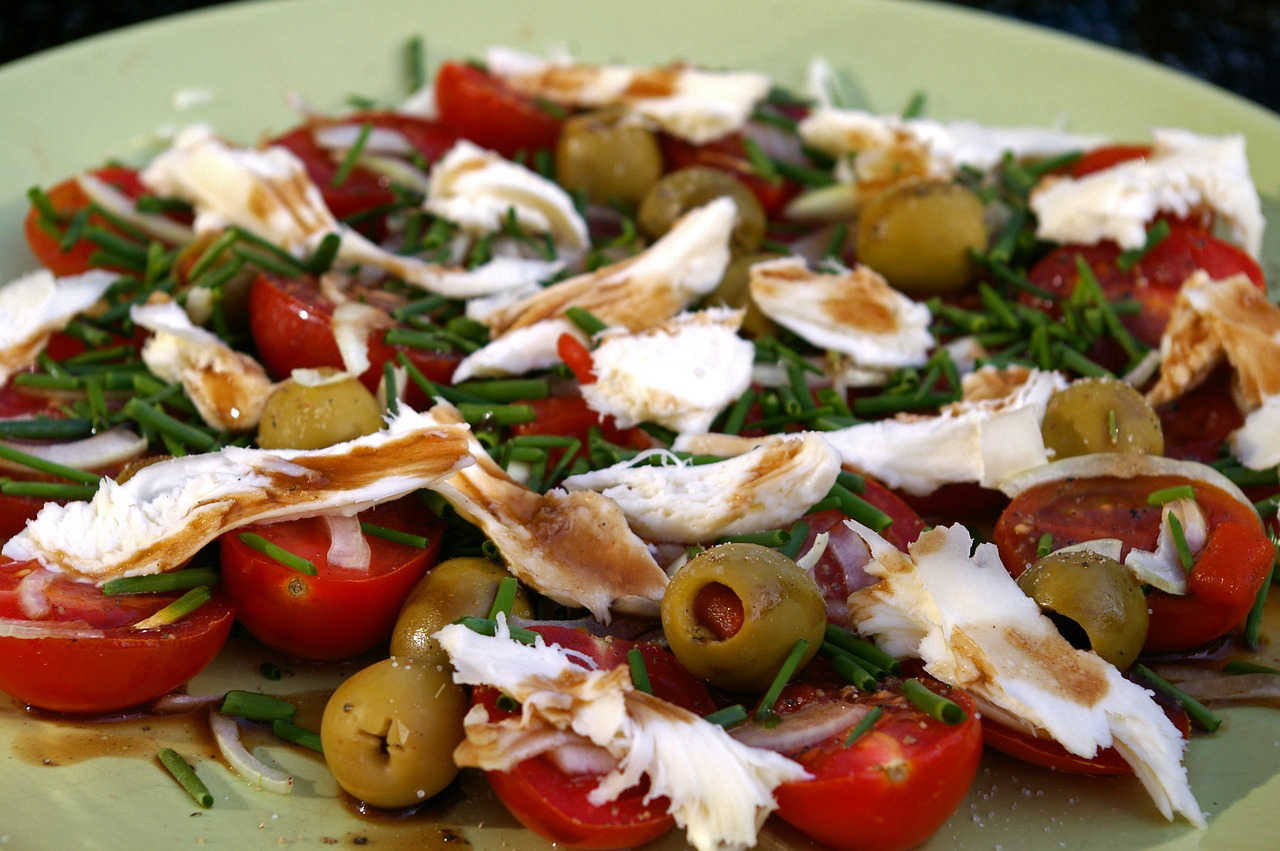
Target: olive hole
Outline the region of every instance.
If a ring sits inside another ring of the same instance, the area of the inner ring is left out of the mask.
[[[1086,651],[1092,649],[1091,641],[1086,631],[1078,622],[1071,618],[1047,609],[1042,612],[1053,622],[1062,636],[1073,648]]]
[[[744,608],[741,600],[731,588],[719,582],[711,582],[699,589],[693,602],[693,614],[697,623],[721,641],[731,638],[739,632],[745,620]]]

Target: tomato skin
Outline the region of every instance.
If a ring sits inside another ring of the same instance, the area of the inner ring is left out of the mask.
[[[58,240],[40,227],[38,210],[31,206],[24,220],[24,233],[29,247],[40,263],[58,276],[79,274],[93,267],[89,260],[99,246],[81,238],[67,251],[62,251]],[[66,215],[86,208],[91,202],[72,177],[51,187],[46,193],[54,209]],[[131,198],[136,198],[146,193],[134,169],[113,166],[92,171],[93,175],[119,189]],[[89,223],[114,231],[113,227],[98,216],[90,216]]]
[[[347,658],[370,649],[387,639],[406,594],[434,562],[443,535],[440,524],[409,497],[362,512],[361,520],[427,537],[430,545],[424,550],[369,536],[372,563],[367,571],[331,567],[326,561],[330,540],[322,518],[308,518],[237,530],[220,538],[223,585],[239,609],[239,619],[262,643],[304,659],[333,660]],[[317,576],[308,576],[276,562],[239,541],[239,533],[254,532],[315,564]]]
[[[1038,738],[1006,726],[985,716],[981,721],[984,745],[1022,761],[1073,774],[1097,776],[1132,776],[1132,768],[1114,747],[1101,750],[1091,759],[1070,753],[1057,742],[1051,739]],[[1161,703],[1161,707],[1185,739],[1189,736],[1189,718],[1181,708]]]
[[[661,147],[668,172],[693,166],[704,166],[730,173],[754,193],[769,218],[776,216],[799,191],[799,185],[789,180],[771,181],[759,176],[746,155],[740,132],[700,146],[664,134],[661,138]]]
[[[964,798],[977,771],[982,749],[982,728],[976,716],[972,697],[925,677],[928,687],[961,705],[968,715],[964,721],[953,727],[927,717],[899,695],[885,691],[859,697],[859,703],[880,705],[885,713],[867,733],[846,749],[843,733],[791,756],[815,776],[810,780],[784,784],[774,791],[780,817],[811,837],[833,848],[867,851],[894,851],[918,846],[937,830]]]
[[[575,337],[567,333],[561,335],[557,341],[557,352],[560,358],[573,373],[580,385],[590,384],[596,382],[590,350]]]
[[[512,435],[557,435],[575,437],[581,441],[585,452],[589,432],[592,427],[599,427],[604,438],[613,443],[635,449],[646,449],[651,447],[652,441],[646,433],[637,428],[618,429],[611,417],[603,417],[589,408],[582,396],[561,396],[530,400],[523,400],[521,404],[527,404],[534,408],[535,418],[532,422],[512,426]]]
[[[1202,384],[1176,399],[1159,406],[1156,410],[1161,422],[1165,446],[1164,454],[1168,457],[1193,460],[1208,464],[1218,457],[1219,448],[1231,433],[1243,425],[1244,419],[1231,394],[1231,370],[1228,364],[1223,364],[1211,373]]]
[[[1274,555],[1253,510],[1217,488],[1175,476],[1147,476],[1130,479],[1102,477],[1048,483],[1028,490],[1013,500],[995,525],[994,538],[1006,569],[1015,577],[1036,560],[1036,542],[1045,531],[1053,535],[1055,548],[1101,537],[1118,537],[1129,548],[1155,549],[1162,509],[1146,504],[1147,495],[1157,489],[1187,484],[1193,487],[1197,503],[1205,515],[1209,536],[1189,577],[1187,596],[1175,596],[1154,589],[1147,597],[1151,619],[1144,651],[1154,653],[1189,650],[1221,636],[1239,624],[1250,608]]]
[[[1077,179],[1127,161],[1144,158],[1151,153],[1151,145],[1107,145],[1088,151],[1067,168],[1071,176]]]
[[[559,136],[562,121],[534,104],[533,100],[515,91],[490,74],[466,63],[446,62],[436,73],[435,94],[441,122],[447,127],[483,147],[495,150],[510,159],[520,150],[531,152],[540,148],[553,148]]]

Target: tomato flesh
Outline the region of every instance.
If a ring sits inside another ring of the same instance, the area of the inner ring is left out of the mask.
[[[554,147],[559,136],[562,121],[540,107],[531,99],[513,90],[497,78],[478,68],[463,63],[447,62],[436,73],[435,94],[441,122],[447,127],[479,145],[496,151],[510,159],[519,151],[530,152]]]

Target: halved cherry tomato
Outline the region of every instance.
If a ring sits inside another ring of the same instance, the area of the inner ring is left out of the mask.
[[[84,239],[77,240],[66,252],[60,248],[59,239],[41,227],[39,212],[32,206],[24,219],[24,232],[30,249],[42,265],[58,276],[79,274],[93,267],[89,259],[98,249],[97,245]],[[88,207],[90,201],[72,177],[48,189],[46,194],[55,210],[63,214],[73,214]],[[92,171],[91,174],[119,189],[130,198],[140,197],[146,192],[134,169],[113,166]],[[89,224],[115,231],[113,227],[97,215],[89,217]]]
[[[1124,162],[1149,156],[1151,149],[1151,145],[1112,145],[1100,147],[1087,152],[1073,163],[1068,169],[1072,177],[1079,178]]]
[[[0,689],[25,703],[49,710],[74,713],[98,713],[129,707],[160,697],[187,682],[211,661],[224,644],[234,619],[234,611],[218,591],[208,603],[174,624],[155,630],[135,631],[130,626],[173,601],[177,595],[138,595],[104,596],[96,586],[57,577],[44,589],[52,610],[47,619],[29,620],[19,605],[16,587],[35,564],[0,559],[0,617],[48,629],[47,635],[33,638],[0,637]],[[66,630],[97,630],[101,635],[57,634]]]
[[[1161,507],[1147,505],[1147,495],[1161,488],[1191,484],[1198,505],[1204,513],[1209,536],[1188,578],[1188,595],[1177,596],[1153,589],[1148,596],[1150,623],[1144,651],[1156,653],[1193,649],[1221,636],[1239,624],[1249,610],[1275,556],[1253,509],[1215,487],[1176,476],[1148,476],[1131,479],[1100,477],[1049,483],[1030,489],[1013,500],[998,521],[993,535],[1005,566],[1015,577],[1036,560],[1037,541],[1045,532],[1052,535],[1055,548],[1097,538],[1116,537],[1125,543],[1125,554],[1132,546],[1154,551],[1161,520]]]
[[[785,179],[773,181],[760,177],[745,153],[741,134],[733,134],[713,142],[699,146],[665,135],[661,137],[663,155],[669,171],[694,166],[706,166],[730,173],[750,189],[756,196],[768,217],[776,216],[798,192],[800,187],[795,182]]]
[[[580,385],[590,384],[596,382],[590,350],[575,337],[567,333],[561,335],[557,341],[557,352],[561,359],[574,374]]]
[[[562,121],[536,104],[534,100],[515,91],[487,72],[465,63],[447,62],[440,67],[436,75],[435,90],[440,119],[443,124],[479,145],[496,151],[510,158],[520,151],[531,152],[540,148],[553,148],[559,136]]]
[[[1231,394],[1230,388],[1231,368],[1224,364],[1217,369],[1199,386],[1176,399],[1157,407],[1164,437],[1165,456],[1208,463],[1217,458],[1220,447],[1230,433],[1242,426],[1244,419]]]
[[[366,535],[372,553],[368,570],[334,567],[326,559],[331,540],[323,518],[310,518],[245,528],[221,537],[222,580],[229,596],[237,603],[240,621],[263,643],[302,658],[324,660],[343,659],[368,650],[388,638],[405,595],[434,562],[442,536],[442,526],[427,509],[410,496],[360,513],[362,521],[428,538],[428,547],[422,549]],[[309,576],[284,565],[245,545],[237,535],[246,532],[255,533],[316,565],[317,576]]]
[[[532,422],[512,426],[512,435],[558,435],[576,437],[582,442],[584,452],[591,427],[599,427],[604,438],[613,443],[635,449],[651,448],[652,442],[646,433],[637,428],[620,429],[615,425],[612,417],[601,415],[589,408],[582,396],[560,396],[543,399],[525,400],[521,404],[527,404],[534,408],[535,418]]]
[[[588,794],[599,784],[599,774],[566,774],[544,754],[521,762],[508,772],[486,772],[492,788],[506,807],[528,828],[566,848],[616,849],[638,846],[665,834],[675,822],[667,813],[668,799],[659,797],[646,803],[647,782],[627,790],[615,800],[599,806],[589,803]],[[670,653],[652,642],[639,643],[591,636],[583,631],[559,627],[535,627],[550,642],[590,657],[603,670],[627,664],[627,652],[634,647],[640,650],[655,695],[699,714],[707,714],[716,708],[704,685],[681,668]],[[472,702],[484,705],[491,718],[503,718],[514,714],[497,708],[498,691],[489,687],[476,688]]]
[[[953,726],[933,719],[916,708],[894,687],[868,694],[845,690],[809,690],[806,701],[777,705],[780,715],[817,702],[854,702],[869,709],[878,705],[885,713],[868,732],[846,748],[847,730],[790,756],[814,776],[811,780],[784,784],[774,791],[780,817],[811,837],[833,848],[884,851],[911,848],[923,842],[946,820],[964,798],[977,771],[982,749],[982,728],[976,716],[972,699],[963,691],[952,689],[929,677],[921,677],[928,688],[960,705],[968,713],[965,721]]]

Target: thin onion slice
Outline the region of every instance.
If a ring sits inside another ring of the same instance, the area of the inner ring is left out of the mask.
[[[41,444],[0,441],[4,445],[51,462],[86,470],[102,469],[119,464],[141,455],[147,448],[147,440],[126,427],[121,426],[85,439],[63,443]],[[28,468],[0,458],[0,470],[28,470]]]
[[[397,158],[371,153],[363,153],[357,160],[357,164],[398,184],[425,194],[430,192],[431,185],[428,175],[424,172]]]
[[[323,518],[330,537],[330,545],[326,557],[329,564],[338,567],[364,571],[368,571],[371,563],[371,551],[370,546],[361,529],[358,516],[326,515]]]
[[[37,639],[84,639],[102,638],[106,635],[102,630],[91,628],[83,621],[33,621],[20,619],[0,618],[0,638]]]
[[[293,778],[282,771],[266,765],[250,753],[243,745],[240,739],[238,724],[235,720],[211,709],[209,717],[211,729],[222,756],[241,777],[256,787],[280,794],[290,794],[293,789]]]
[[[1095,453],[1065,459],[1020,472],[999,483],[998,489],[1012,499],[1026,491],[1043,484],[1070,479],[1108,477],[1127,479],[1145,476],[1178,476],[1210,485],[1224,491],[1252,510],[1253,505],[1236,484],[1218,471],[1201,463],[1143,454],[1119,453]]]
[[[158,715],[168,715],[183,714],[196,710],[220,704],[223,699],[223,695],[193,695],[174,692],[167,694],[157,699],[146,708],[148,712]]]
[[[86,173],[77,176],[76,180],[79,187],[89,199],[123,220],[135,226],[148,235],[169,243],[180,245],[193,241],[195,236],[191,228],[162,215],[138,212],[131,199],[113,186],[91,174]]]
[[[370,127],[361,151],[407,155],[414,153],[416,149],[404,134],[396,130],[383,127]],[[336,151],[346,151],[353,147],[363,131],[363,126],[359,124],[340,124],[318,128],[312,131],[313,140],[321,147]]]
[[[868,706],[840,701],[813,704],[785,716],[772,728],[753,721],[736,727],[730,731],[730,735],[748,746],[768,749],[785,755],[792,754],[836,736],[857,724],[870,710]]]
[[[813,569],[826,551],[830,538],[830,533],[824,532],[816,535],[813,544],[807,552],[798,558],[796,562],[799,567],[806,571],[812,571]]]
[[[1235,702],[1280,699],[1280,676],[1274,674],[1258,673],[1249,674],[1210,676],[1183,681],[1175,683],[1180,690],[1198,700],[1209,702]]]
[[[51,608],[45,589],[56,577],[53,572],[38,567],[30,572],[20,580],[16,588],[16,594],[21,611],[25,616],[34,620],[45,617],[50,612]]]

